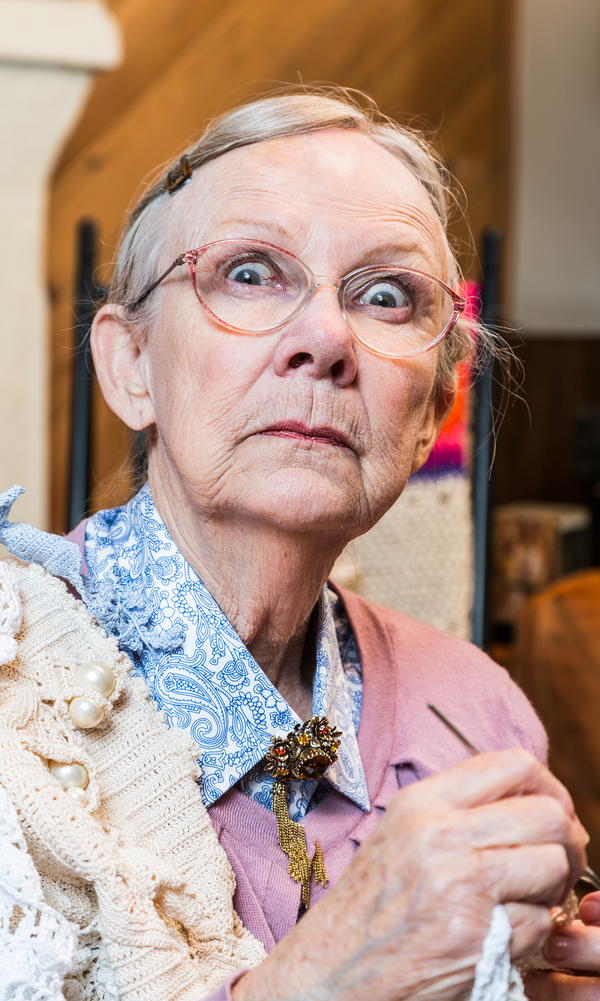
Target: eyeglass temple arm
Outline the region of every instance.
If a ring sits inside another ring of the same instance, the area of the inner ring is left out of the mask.
[[[162,282],[174,269],[184,264],[188,258],[185,252],[177,257],[170,266],[147,288],[144,291],[133,303],[129,305],[129,310],[133,311],[137,309]]]

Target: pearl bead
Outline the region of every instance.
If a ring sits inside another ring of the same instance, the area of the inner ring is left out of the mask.
[[[89,698],[85,696],[78,696],[71,700],[68,711],[73,723],[77,726],[84,729],[93,728],[97,726],[103,718],[104,712],[102,708]]]
[[[72,786],[66,790],[66,794],[73,799],[74,799],[82,806],[86,806],[88,802],[88,797],[85,791],[80,787],[76,786]]]
[[[97,692],[106,698],[111,694],[115,687],[115,675],[112,668],[97,661],[91,661],[77,667],[74,674],[74,678],[77,685],[85,691],[92,691]]]
[[[49,769],[51,773],[63,786],[67,790],[73,787],[85,788],[88,784],[89,780],[87,769],[81,764],[76,762],[68,764],[58,762],[51,760],[49,763]]]

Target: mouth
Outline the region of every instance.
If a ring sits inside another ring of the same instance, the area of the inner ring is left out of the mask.
[[[341,447],[346,448],[351,448],[350,441],[341,431],[325,426],[311,426],[295,421],[282,421],[269,426],[261,431],[260,435],[289,438],[310,443]]]

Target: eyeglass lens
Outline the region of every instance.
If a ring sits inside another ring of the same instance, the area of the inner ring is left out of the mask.
[[[264,333],[283,324],[306,303],[313,289],[313,276],[297,258],[259,242],[241,241],[222,241],[202,250],[195,265],[194,281],[198,296],[215,317],[226,325],[247,333]],[[352,274],[341,282],[340,299],[344,314],[356,337],[366,345],[391,356],[401,356],[424,350],[433,343],[449,323],[454,310],[454,303],[447,291],[432,278],[401,268],[368,267]]]

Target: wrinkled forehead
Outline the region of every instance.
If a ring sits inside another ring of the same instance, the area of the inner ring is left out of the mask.
[[[371,254],[381,245],[409,249],[413,263],[445,276],[448,268],[448,246],[444,230],[426,189],[403,162],[362,133],[333,129],[263,142],[233,150],[199,168],[188,185],[173,196],[168,225],[169,253],[173,255],[220,238],[243,236],[260,238],[286,246],[296,253],[328,253],[330,259],[339,252],[341,267],[350,249]]]

